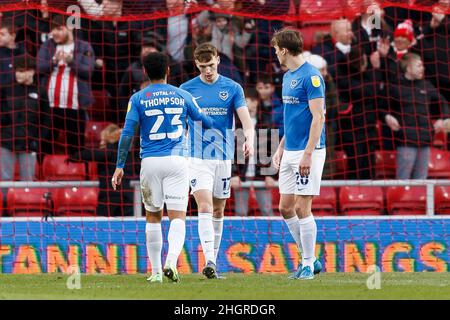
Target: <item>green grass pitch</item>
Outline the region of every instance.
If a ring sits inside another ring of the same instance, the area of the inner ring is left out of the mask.
[[[169,300],[184,299],[188,300],[241,299],[267,299],[271,300],[282,299],[400,299],[450,299],[450,278],[449,273],[381,273],[381,288],[369,290],[365,284],[370,274],[358,273],[324,273],[309,281],[288,280],[287,275],[273,274],[242,274],[234,273],[226,274],[227,280],[206,280],[199,274],[182,275],[182,281],[178,283],[172,283],[165,279],[163,283],[151,284],[147,282],[145,275],[81,275],[81,289],[67,289],[68,276],[63,274],[25,275],[0,275],[0,299],[157,299]]]

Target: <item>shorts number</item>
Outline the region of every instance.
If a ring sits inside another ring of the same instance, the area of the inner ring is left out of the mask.
[[[181,108],[164,108],[164,111],[158,109],[146,110],[145,114],[150,117],[155,117],[156,115],[156,120],[150,131],[149,138],[151,140],[161,140],[166,138],[173,139],[177,139],[182,135],[183,131],[182,122],[180,119],[183,109]],[[171,126],[176,126],[176,130],[171,132],[163,132],[157,133],[165,119],[165,115],[173,115],[171,122]]]
[[[224,193],[228,193],[230,189],[231,177],[227,177],[229,178],[224,178],[222,179],[223,183],[223,191]]]
[[[299,185],[300,185],[300,184],[304,186],[308,184],[309,180],[309,176],[300,176],[300,175],[297,171],[296,176],[296,184]]]

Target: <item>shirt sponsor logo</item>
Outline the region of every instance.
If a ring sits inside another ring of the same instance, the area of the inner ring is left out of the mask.
[[[317,88],[321,86],[319,85],[321,85],[319,76],[312,76],[311,79],[312,85]]]
[[[298,97],[290,96],[283,96],[283,103],[286,104],[299,104],[300,102],[299,98]]]
[[[165,199],[168,200],[183,200],[186,198],[183,196],[179,196],[169,195],[165,195]]]
[[[228,111],[228,109],[227,108],[211,107],[204,107],[206,108],[202,108],[202,110],[206,115],[215,116],[220,116],[227,115]]]

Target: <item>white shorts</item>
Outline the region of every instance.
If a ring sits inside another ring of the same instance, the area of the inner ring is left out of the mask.
[[[305,150],[297,151],[284,151],[281,161],[279,177],[279,190],[280,194],[311,195],[319,195],[323,169],[326,156],[326,148],[314,150],[312,154],[312,163],[309,176],[305,177],[301,177],[299,173],[299,165]]]
[[[154,212],[162,210],[165,203],[168,210],[187,211],[189,185],[188,166],[188,162],[186,158],[179,156],[166,156],[164,157],[149,157],[142,159],[141,164],[140,178],[142,201],[147,211]]]
[[[191,194],[199,190],[205,189],[212,192],[214,198],[222,199],[226,199],[230,197],[231,164],[231,160],[213,160],[193,158],[189,158],[189,178],[191,189]]]

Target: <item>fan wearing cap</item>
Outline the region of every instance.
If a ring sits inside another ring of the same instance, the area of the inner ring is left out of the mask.
[[[36,68],[36,63],[34,57],[22,55],[14,58],[14,81],[11,86],[2,86],[0,93],[1,135],[1,151],[0,155],[1,165],[1,181],[8,181],[13,180],[15,163],[16,159],[19,163],[20,171],[20,180],[27,181],[32,181],[35,176],[35,166],[37,159],[37,153],[41,152],[40,143],[47,135],[47,130],[50,126],[49,114],[50,112],[46,90],[38,85],[35,78]]]
[[[410,47],[416,43],[412,21],[408,19],[398,25],[394,32],[393,37],[394,37],[393,44],[393,48],[397,55],[397,59],[401,59],[401,57],[409,51]]]

